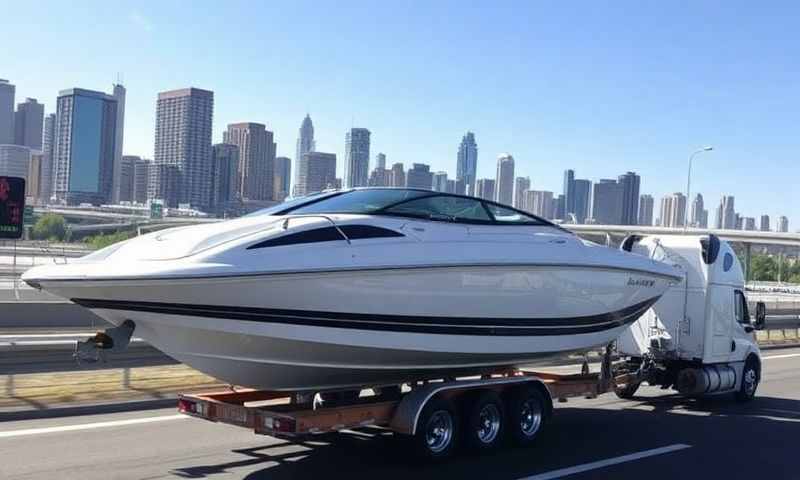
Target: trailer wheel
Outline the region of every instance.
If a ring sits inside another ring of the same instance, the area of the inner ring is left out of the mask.
[[[736,398],[739,402],[747,402],[753,400],[760,380],[760,369],[757,360],[751,355],[747,360],[743,369],[741,387],[735,394]]]
[[[455,449],[457,443],[458,427],[458,416],[452,402],[441,399],[432,399],[424,408],[419,417],[415,434],[410,439],[415,453],[420,457],[430,460],[439,460],[451,456]]]
[[[464,410],[465,418],[463,435],[466,445],[474,451],[485,452],[495,449],[501,443],[505,429],[505,421],[504,408],[499,395],[493,391],[484,391],[467,399]]]
[[[618,398],[628,400],[633,398],[641,383],[630,383],[622,387],[618,387],[614,388],[614,392]]]
[[[545,423],[547,414],[546,402],[538,388],[527,386],[511,391],[508,403],[508,430],[514,442],[519,445],[524,446],[531,445],[538,437]]]

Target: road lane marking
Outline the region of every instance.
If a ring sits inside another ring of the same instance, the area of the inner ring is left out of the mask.
[[[763,360],[778,359],[789,358],[800,357],[800,353],[795,353],[791,354],[775,355],[762,357]]]
[[[597,469],[650,457],[669,453],[689,448],[691,448],[691,445],[681,444],[675,444],[669,446],[647,450],[635,453],[598,461],[561,469],[548,472],[523,478],[518,480],[550,480]]]
[[[43,434],[61,432],[87,430],[92,429],[131,425],[151,423],[189,418],[188,416],[181,414],[122,420],[99,422],[84,424],[37,428],[30,429],[6,431],[4,432],[0,431],[0,438],[5,438]]]

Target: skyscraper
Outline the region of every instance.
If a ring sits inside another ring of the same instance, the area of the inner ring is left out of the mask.
[[[139,204],[144,204],[147,202],[148,194],[148,190],[150,182],[150,167],[152,163],[150,159],[140,159],[134,162],[133,174],[134,178],[133,185],[132,201]]]
[[[770,231],[770,219],[769,215],[761,215],[760,220],[760,231]]]
[[[247,122],[230,124],[223,136],[224,143],[239,146],[238,172],[236,186],[236,191],[243,199],[252,200],[271,200],[273,193],[273,184],[274,162],[276,152],[273,133],[267,130],[264,124]]]
[[[376,156],[375,161],[376,159],[376,164],[375,168],[385,170],[386,168],[386,155],[383,153],[378,153]]]
[[[150,178],[167,183],[163,185],[151,186],[151,190],[156,191],[179,203],[187,203],[196,208],[203,209],[209,207],[211,188],[212,125],[214,104],[214,95],[211,91],[194,88],[175,90],[158,93],[156,120],[154,173]],[[175,171],[162,169],[162,164],[177,167]],[[167,190],[174,187],[178,189],[176,195]]]
[[[0,144],[13,144],[15,140],[14,121],[14,112],[15,86],[5,79],[0,79]]]
[[[183,181],[181,174],[179,164],[153,162],[148,166],[148,170],[149,175],[147,201],[159,201],[165,206],[169,208],[177,208],[181,200],[181,190]],[[209,199],[211,189],[209,185]]]
[[[274,164],[274,187],[273,200],[282,201],[290,194],[291,172],[291,160],[287,157],[276,157]]]
[[[344,179],[346,188],[367,186],[369,175],[370,139],[370,131],[365,128],[352,128],[346,133],[345,146],[345,160],[344,164],[345,170]]]
[[[384,168],[375,167],[371,172],[369,180],[368,181],[368,185],[374,187],[391,186],[391,171]]]
[[[543,191],[529,190],[526,194],[526,200],[527,210],[537,216],[547,219],[553,218],[553,192],[547,191]]]
[[[594,222],[598,224],[617,225],[622,221],[623,205],[623,186],[615,180],[611,179],[601,179],[599,182],[594,184],[592,215]]]
[[[305,158],[304,154],[315,150],[314,129],[312,121],[308,113],[303,120],[299,130],[296,148],[295,165],[295,176],[294,183],[296,186],[299,182],[299,175],[301,171],[307,172],[307,167],[301,165]],[[296,191],[294,194],[298,195]]]
[[[211,201],[212,208],[218,213],[225,211],[225,205],[239,198],[239,162],[241,149],[238,145],[225,143],[212,145],[212,172],[211,176],[212,180]]]
[[[678,192],[668,195],[662,198],[660,212],[661,226],[666,227],[683,227],[685,223],[687,203],[686,202],[686,197],[681,193]]]
[[[39,204],[41,196],[41,168],[43,157],[43,155],[40,150],[31,150],[30,160],[26,186],[26,202],[32,204]]]
[[[120,165],[119,186],[119,190],[117,198],[117,202],[133,202],[133,197],[135,177],[135,163],[142,160],[137,156],[123,156]]]
[[[406,177],[403,164],[401,163],[396,163],[392,165],[391,173],[391,177],[389,186],[396,187],[405,187],[406,183]]]
[[[494,201],[495,197],[495,179],[478,179],[475,186],[476,194],[475,196],[488,200]]]
[[[40,176],[40,198],[43,203],[49,203],[53,191],[54,149],[56,119],[55,114],[49,114],[44,118],[42,147],[43,155]]]
[[[0,147],[0,176],[9,176],[25,178],[27,182],[29,172],[31,157],[31,151],[28,147],[24,146],[8,144],[2,144]]]
[[[112,184],[112,194],[113,202],[116,203],[120,200],[120,191],[122,187],[121,183],[122,181],[120,176],[123,172],[121,166],[123,153],[124,121],[126,94],[126,89],[120,84],[113,84],[113,96],[117,101],[117,110],[116,131],[114,155],[114,172]]]
[[[495,196],[495,200],[503,204],[512,205],[514,198],[513,190],[514,186],[514,159],[509,153],[503,153],[498,156],[497,161],[497,169],[495,187],[496,187]]]
[[[56,127],[54,157],[54,194],[58,202],[70,204],[91,203],[97,205],[111,202],[116,134],[117,110],[117,99],[105,93],[75,88],[61,91],[57,99]]]
[[[698,193],[692,202],[691,210],[690,211],[689,226],[699,228],[707,228],[708,216],[708,211],[704,207],[704,200],[702,195]]]
[[[447,192],[448,187],[448,183],[447,172],[441,171],[434,173],[432,179],[433,179],[432,190],[440,192]]]
[[[743,225],[742,229],[748,231],[755,231],[756,229],[756,225],[755,218],[753,217],[743,217]]]
[[[514,202],[513,207],[520,209],[525,209],[525,196],[526,192],[530,189],[531,182],[529,177],[518,177],[515,179],[514,190]]]
[[[717,210],[716,229],[737,229],[737,224],[735,208],[735,200],[733,196],[723,196]]]
[[[654,200],[652,196],[648,194],[640,196],[639,208],[638,221],[638,225],[647,226],[653,226],[653,220]]]
[[[430,166],[426,164],[414,163],[411,169],[408,170],[406,174],[406,187],[411,188],[417,188],[430,190],[432,187],[433,179],[433,175],[430,171]]]
[[[565,218],[569,217],[569,214],[575,214],[575,195],[574,191],[575,173],[571,168],[564,171],[563,188],[563,193],[565,200]]]
[[[788,222],[788,218],[785,216],[780,216],[778,219],[777,226],[777,230],[778,232],[787,233],[789,230]]]
[[[336,187],[337,182],[336,175],[336,155],[332,153],[327,153],[312,151],[304,154],[303,168],[307,170],[300,175],[301,182],[299,186],[302,191],[301,195],[309,194]]]
[[[590,215],[591,195],[592,185],[591,181],[583,179],[574,179],[573,182],[572,190],[574,202],[572,212],[575,216],[577,223],[581,224],[585,223],[586,219]]]
[[[27,98],[25,102],[17,105],[17,110],[14,116],[15,144],[26,146],[34,150],[42,150],[44,110],[44,105],[38,103],[36,99],[31,98]]]
[[[468,131],[463,137],[458,149],[456,179],[458,181],[463,181],[465,186],[465,193],[469,195],[475,195],[476,191],[476,185],[475,187],[477,166],[478,150],[473,132]]]
[[[622,187],[622,192],[623,198],[621,223],[624,225],[636,225],[638,220],[639,201],[640,179],[639,175],[633,172],[628,172],[618,177],[618,182]]]

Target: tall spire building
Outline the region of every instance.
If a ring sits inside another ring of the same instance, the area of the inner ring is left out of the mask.
[[[301,163],[305,161],[305,153],[316,151],[316,147],[314,137],[314,129],[312,121],[308,113],[303,120],[298,135],[296,150],[294,184],[295,186],[300,183],[299,179],[301,172],[305,171],[308,169]]]
[[[368,186],[369,174],[370,140],[370,131],[365,128],[352,128],[346,133],[345,156],[345,174],[344,181],[347,188]]]
[[[514,198],[514,172],[515,168],[513,156],[507,153],[505,153],[498,156],[497,162],[496,187],[496,201],[506,205],[512,205]]]
[[[469,195],[476,195],[476,189],[475,189],[478,149],[473,132],[468,131],[463,137],[458,150],[457,163],[456,182],[462,182],[465,186],[465,193]]]

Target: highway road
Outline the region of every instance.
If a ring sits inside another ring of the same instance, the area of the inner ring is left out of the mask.
[[[527,449],[514,449],[482,457],[463,455],[442,465],[421,465],[404,457],[402,447],[391,434],[373,431],[332,435],[299,444],[255,435],[246,430],[176,415],[173,408],[29,420],[0,422],[0,479],[120,479],[229,478],[266,479],[303,478],[402,478],[419,480],[429,478],[491,478],[495,480],[541,480],[565,477],[570,479],[611,478],[619,479],[734,478],[797,478],[797,435],[800,430],[800,348],[765,351],[764,373],[757,400],[744,406],[723,398],[695,401],[662,395],[654,388],[642,388],[642,396],[633,401],[622,401],[611,395],[557,405],[556,416],[537,446]]]

